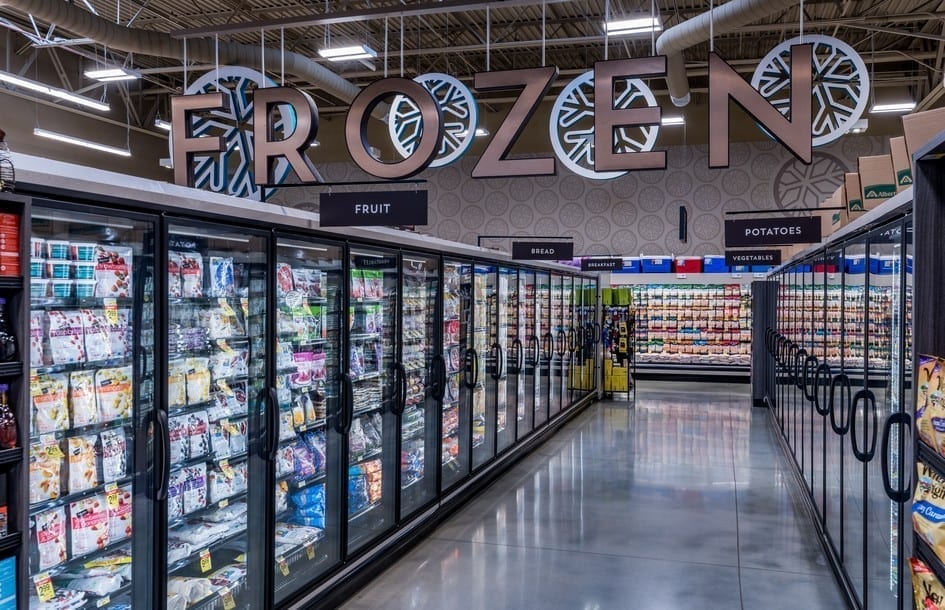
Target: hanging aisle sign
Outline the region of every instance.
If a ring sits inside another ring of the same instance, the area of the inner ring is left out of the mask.
[[[819,243],[821,239],[821,223],[819,217],[800,217],[792,218],[737,220],[725,220],[725,247],[752,247],[774,245],[788,245],[804,243]]]
[[[321,193],[320,198],[319,222],[321,227],[346,227],[424,225],[428,223],[428,191],[380,191],[373,192]]]
[[[512,258],[516,260],[549,260],[553,261],[568,260],[573,259],[573,242],[554,242],[532,241],[522,241],[520,242],[512,242]]]
[[[730,250],[725,252],[725,265],[731,267],[749,265],[780,265],[782,260],[780,250],[748,250],[738,251]]]
[[[581,269],[585,271],[611,271],[623,269],[623,260],[618,258],[602,259],[585,259],[587,258],[581,260]]]

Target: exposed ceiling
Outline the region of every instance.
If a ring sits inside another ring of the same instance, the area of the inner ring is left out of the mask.
[[[210,0],[68,0],[72,8],[92,12],[112,24],[168,34],[177,42],[187,37],[193,49],[198,39],[258,46],[264,37],[268,49],[291,51],[313,59],[359,88],[387,74],[411,77],[426,72],[446,72],[468,80],[478,71],[531,67],[557,65],[561,73],[553,93],[599,60],[652,55],[653,44],[649,33],[635,38],[611,38],[605,46],[603,23],[607,14],[614,18],[659,13],[665,30],[710,10],[709,0],[602,1],[592,0],[529,2],[398,1]],[[899,0],[837,1],[809,0],[803,4],[803,33],[827,34],[842,39],[859,52],[870,69],[877,98],[887,91],[908,97],[926,107],[939,105],[945,56],[945,0]],[[130,55],[105,46],[86,32],[74,31],[9,5],[14,0],[0,0],[0,23],[13,33],[7,38],[7,65],[22,68],[33,57],[52,62],[63,81],[55,84],[93,96],[101,93],[101,84],[84,78],[69,69],[69,55],[87,64],[107,59],[140,70],[144,78],[128,86],[111,87],[129,107],[127,115],[134,128],[152,129],[155,115],[168,116],[168,95],[182,91],[186,69],[181,59],[139,54]],[[748,76],[773,46],[800,33],[801,3],[730,32],[716,32],[713,48]],[[694,105],[704,102],[708,46],[707,42],[687,48],[684,54]],[[365,43],[377,51],[376,60],[332,63],[318,59],[317,51],[329,43]],[[287,73],[286,81],[310,91],[324,114],[346,110],[349,101]],[[187,62],[187,78],[213,67],[211,62]],[[510,101],[507,94],[480,97],[495,109]],[[666,108],[670,104],[664,84],[659,80],[650,83]],[[280,63],[269,61],[265,68],[276,81],[282,80]]]

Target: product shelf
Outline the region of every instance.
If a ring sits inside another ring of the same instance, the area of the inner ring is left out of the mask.
[[[95,434],[114,429],[133,425],[133,418],[125,418],[99,423],[51,432],[30,434],[30,443],[40,442],[43,438],[54,437],[57,441],[72,437]]]
[[[29,505],[29,513],[32,515],[65,505],[106,492],[106,487],[113,485],[121,487],[133,481],[133,476],[127,476],[112,482],[104,483],[83,491],[65,494],[54,500],[48,500],[35,503]]]
[[[231,496],[208,504],[204,507],[168,522],[168,531],[189,521],[198,519],[203,515],[207,514],[215,510],[221,509],[240,501],[246,499],[248,492],[241,492]]]
[[[235,455],[219,457],[212,453],[205,454],[202,456],[194,457],[184,461],[172,464],[170,468],[172,472],[203,463],[208,464],[218,469],[222,468],[221,464],[225,461],[231,466],[244,462],[248,459],[248,452],[243,452]]]
[[[14,532],[0,537],[0,556],[7,555],[12,551],[19,548],[21,539],[19,533]]]
[[[132,364],[132,358],[117,358],[114,359],[68,363],[46,365],[38,367],[30,367],[31,374],[38,374],[61,373],[80,371],[94,371],[106,368],[116,368],[128,366]]]
[[[367,515],[376,508],[382,504],[382,500],[378,501],[368,505],[353,513],[348,516],[349,523],[360,519]]]
[[[171,574],[180,570],[198,561],[202,553],[208,552],[212,554],[215,550],[223,549],[226,545],[235,541],[246,534],[246,528],[244,527],[236,531],[231,533],[213,542],[206,545],[202,545],[199,549],[193,552],[186,558],[180,560],[168,566],[167,574]]]
[[[98,597],[91,595],[85,599],[87,599],[87,603],[81,607],[90,609],[95,608],[108,608],[112,602],[112,600],[119,600],[125,595],[132,592],[133,584],[134,583],[130,582],[121,587],[102,596]]]
[[[45,297],[30,297],[30,305],[32,309],[70,309],[101,308],[105,306],[114,306],[120,309],[125,308],[131,308],[134,304],[134,300],[127,297],[71,297],[67,298]],[[151,303],[146,301],[140,305],[147,305]]]
[[[424,479],[423,475],[419,476],[411,479],[409,482],[402,484],[401,489],[406,490],[420,482]]]
[[[352,341],[363,342],[381,339],[381,333],[350,333],[348,338]]]
[[[43,571],[49,574],[51,578],[55,578],[61,574],[76,571],[85,567],[84,564],[114,552],[122,547],[131,545],[131,538],[125,538],[121,540],[113,542],[101,548],[80,556],[73,557],[66,561]]]
[[[240,593],[245,585],[245,578],[228,587],[225,587],[207,596],[187,607],[187,610],[219,610],[225,608],[226,603],[223,598],[227,593],[231,593],[234,597]]]
[[[382,455],[383,451],[383,447],[379,447],[363,453],[359,455],[349,455],[348,465],[352,465],[362,463],[378,457]]]
[[[300,490],[319,483],[325,481],[327,476],[326,471],[321,471],[307,478],[294,479],[295,474],[291,473],[280,478],[280,481],[285,480],[290,489],[295,491]]]

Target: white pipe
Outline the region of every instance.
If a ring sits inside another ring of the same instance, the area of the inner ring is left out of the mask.
[[[690,102],[690,94],[683,53],[685,49],[708,40],[711,29],[717,35],[732,31],[739,27],[784,10],[796,4],[799,0],[732,0],[726,3],[664,31],[656,41],[656,54],[667,56],[667,73],[666,80],[671,99],[675,106],[683,107]]]

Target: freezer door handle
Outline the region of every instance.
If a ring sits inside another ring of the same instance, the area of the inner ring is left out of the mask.
[[[804,397],[811,403],[814,403],[816,399],[816,388],[814,385],[816,379],[813,375],[818,367],[819,362],[816,356],[809,356],[804,360],[803,371],[803,376],[802,380]]]
[[[898,425],[902,427],[906,430],[911,430],[912,424],[912,418],[908,413],[902,412],[897,412],[890,415],[886,420],[883,431],[882,444],[881,452],[882,472],[884,489],[890,499],[901,504],[907,502],[911,496],[910,491],[912,487],[911,478],[911,469],[909,469],[908,481],[899,489],[894,489],[891,484],[890,480],[891,478],[889,468],[889,449],[890,431],[894,425]]]
[[[805,376],[808,353],[804,348],[798,348],[794,355],[793,365],[794,371],[794,384],[797,389],[805,390],[805,386],[806,380]]]
[[[814,403],[815,409],[819,415],[825,417],[829,415],[831,411],[831,407],[829,398],[830,394],[830,384],[829,382],[832,378],[832,371],[828,363],[822,363],[817,367],[815,376],[814,387]]]
[[[353,383],[350,375],[346,373],[342,373],[340,377],[342,396],[342,400],[339,401],[338,412],[335,418],[335,427],[337,432],[343,435],[347,435],[351,428],[353,417]]]
[[[568,348],[572,353],[576,352],[578,348],[577,331],[572,328],[568,328]]]
[[[852,448],[854,455],[859,461],[866,463],[874,459],[879,424],[874,394],[869,390],[860,390],[855,395],[851,408],[850,421]],[[869,440],[869,448],[861,450],[858,439],[856,422],[857,408],[862,400],[864,408],[870,410],[865,416],[863,422],[864,434]]]
[[[841,436],[845,435],[849,430],[850,422],[849,417],[849,413],[846,407],[852,402],[852,390],[849,378],[845,373],[841,373],[833,377],[830,387],[830,393],[829,406],[831,427],[835,433]],[[837,412],[841,415],[839,424],[836,419]],[[839,394],[837,391],[838,386],[841,388]]]
[[[593,343],[596,345],[600,343],[602,334],[602,328],[600,323],[596,322],[594,324],[594,338]]]
[[[512,347],[515,354],[515,360],[514,364],[509,366],[508,374],[512,375],[517,375],[521,373],[524,365],[524,349],[521,340],[516,337],[512,342]]]
[[[270,387],[265,393],[267,416],[267,435],[269,445],[266,450],[266,458],[270,461],[275,461],[278,449],[279,441],[279,419],[280,411],[277,391],[275,387]]]
[[[160,466],[160,474],[155,477],[156,482],[155,497],[155,501],[163,501],[167,499],[169,473],[170,465],[169,463],[170,457],[168,449],[169,441],[169,429],[167,412],[158,408],[155,412],[155,437],[158,441],[155,459],[155,463]]]
[[[556,334],[555,347],[555,352],[557,356],[562,357],[564,356],[567,350],[566,339],[566,334],[564,330],[558,330]]]
[[[479,358],[477,350],[474,348],[469,348],[466,353],[466,358],[464,374],[464,383],[469,390],[475,388],[478,382],[479,372]]]
[[[554,346],[553,344],[554,340],[553,336],[550,332],[546,332],[542,337],[541,350],[541,359],[545,360],[549,360],[551,359]]]
[[[434,371],[433,378],[435,381],[435,385],[432,394],[434,399],[441,403],[445,395],[446,387],[446,359],[441,355],[437,355],[434,360]]]
[[[400,416],[404,411],[406,406],[407,392],[407,379],[406,370],[403,364],[399,362],[394,365],[396,384],[398,392],[398,396],[394,406],[394,414]]]

